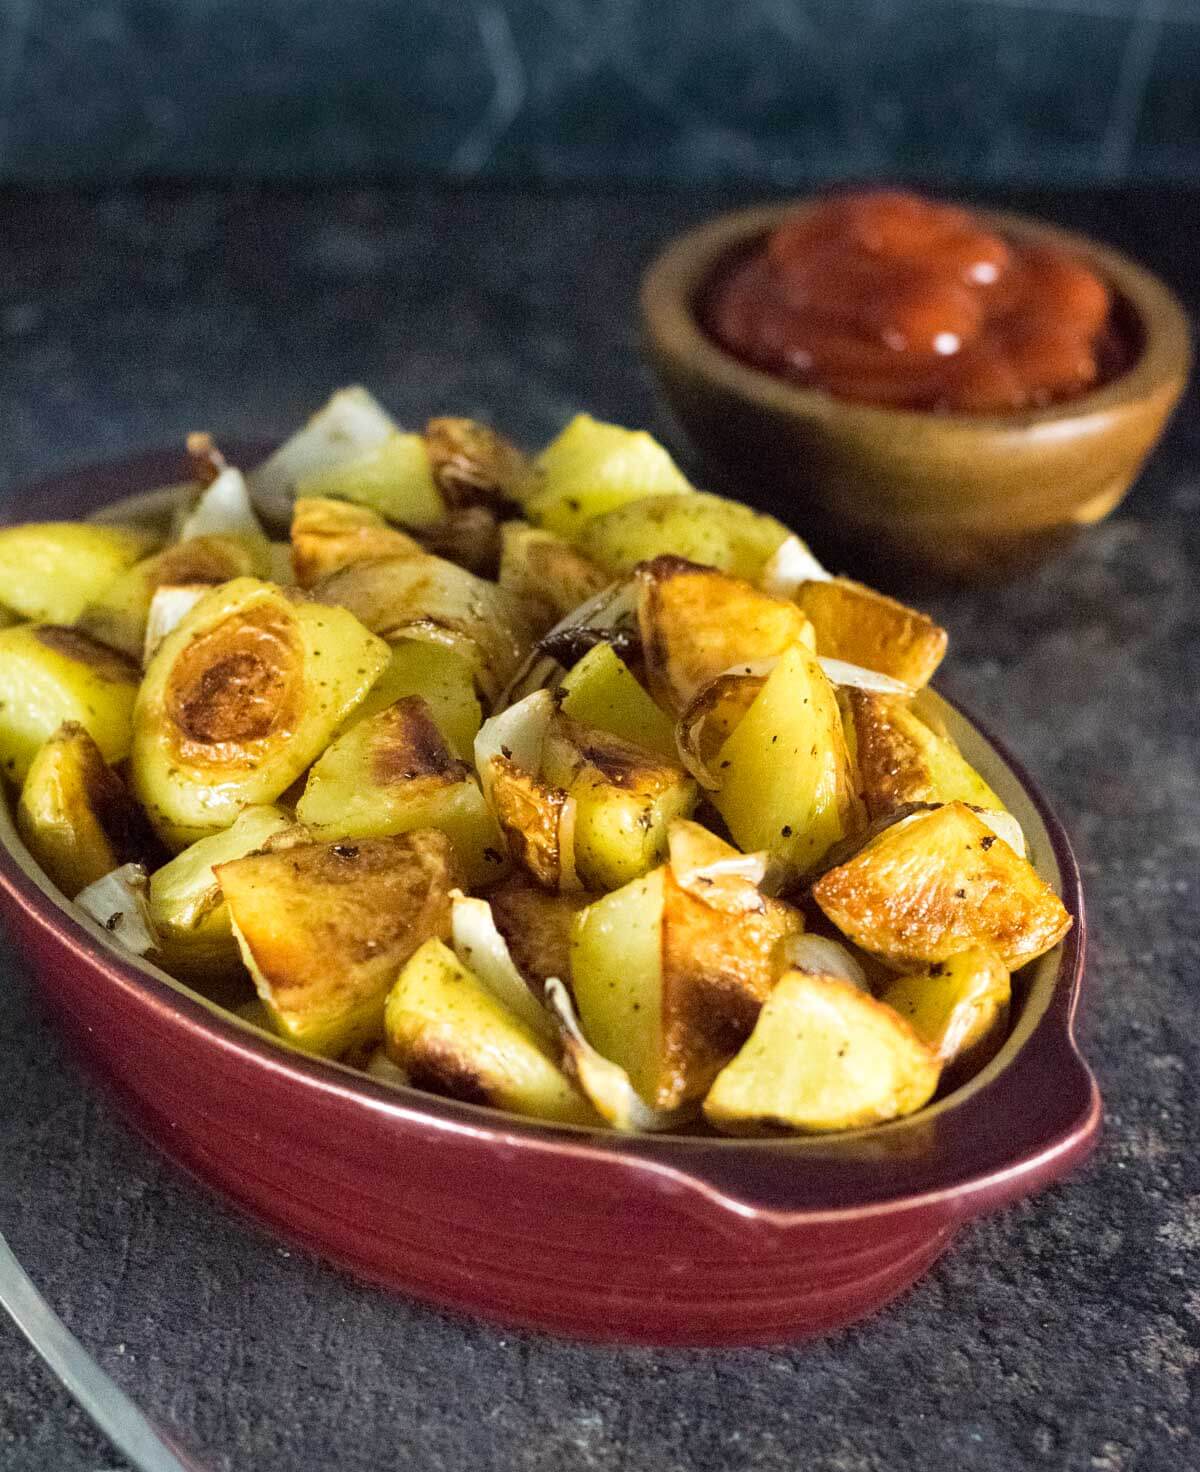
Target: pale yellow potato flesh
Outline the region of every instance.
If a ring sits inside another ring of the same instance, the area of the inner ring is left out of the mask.
[[[984,946],[959,953],[918,973],[901,977],[888,984],[880,998],[904,1018],[945,1064],[969,1064],[972,1073],[992,1056],[1003,1040],[1011,997],[1010,975],[999,955]]]
[[[599,1117],[562,1071],[545,1042],[459,961],[449,947],[432,938],[409,959],[387,998],[385,1020],[386,1051],[415,1087],[466,1102],[485,1104],[536,1118],[588,1125],[599,1124]]]
[[[894,1011],[842,979],[793,971],[782,976],[766,1001],[750,1039],[717,1078],[704,1103],[705,1118],[725,1133],[753,1135],[786,1132],[818,1133],[861,1128],[907,1115],[922,1107],[936,1091],[940,1074],[940,1059]]]
[[[594,728],[639,745],[672,762],[678,761],[673,721],[654,701],[610,644],[598,643],[569,670],[559,687],[563,694],[560,708],[563,714],[581,725]]]
[[[119,527],[70,522],[25,523],[0,529],[0,604],[26,619],[54,624],[72,624],[92,601],[123,572],[153,549],[155,538],[141,531]]]

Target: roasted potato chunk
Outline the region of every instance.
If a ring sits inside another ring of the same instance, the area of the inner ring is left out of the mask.
[[[304,497],[296,501],[291,523],[291,555],[296,581],[301,588],[310,589],[326,577],[356,563],[397,556],[423,556],[423,548],[405,533],[388,526],[381,516],[367,507],[337,500],[315,497]]]
[[[106,762],[116,763],[129,754],[132,718],[140,671],[131,660],[75,629],[52,624],[18,626],[0,631],[0,763],[6,776],[19,783],[24,781],[38,749],[66,722],[79,724],[91,735]]]
[[[714,767],[722,786],[712,799],[741,849],[769,853],[773,886],[782,887],[815,867],[830,848],[858,827],[860,819],[836,696],[814,657],[803,644],[794,644],[779,660],[746,713],[722,747]]]
[[[518,501],[521,487],[529,477],[531,467],[527,456],[501,434],[485,424],[466,418],[441,417],[428,420],[424,434],[434,480],[450,508],[480,503],[502,509]]]
[[[882,992],[881,1000],[907,1021],[947,1068],[952,1064],[954,1078],[962,1079],[979,1070],[997,1051],[1005,1036],[1011,992],[1010,974],[998,955],[985,947],[977,947],[932,965],[923,972],[898,978]]]
[[[600,1119],[559,1068],[544,1041],[479,981],[441,941],[429,940],[410,958],[387,999],[385,1027],[388,1056],[404,1071],[413,1086],[464,1102],[484,1104],[540,1119],[579,1124],[597,1124]]]
[[[931,1098],[938,1084],[941,1064],[934,1053],[894,1011],[842,979],[793,971],[782,977],[764,1004],[750,1040],[718,1076],[704,1103],[705,1116],[717,1129],[734,1134],[841,1131],[876,1124],[915,1112]]]
[[[333,742],[311,768],[295,816],[322,839],[388,836],[422,828],[437,828],[452,840],[461,872],[473,889],[496,881],[504,871],[504,839],[484,800],[472,769],[452,755],[423,697],[413,695],[358,723]]]
[[[541,778],[556,788],[565,790],[576,806],[574,838],[575,868],[584,887],[597,890],[613,890],[651,869],[666,853],[668,824],[691,811],[697,799],[696,786],[680,764],[612,735],[560,717],[552,725],[543,751]]]
[[[292,819],[279,807],[265,805],[246,808],[228,829],[197,841],[149,876],[149,911],[162,944],[164,966],[174,973],[196,981],[225,976],[241,969],[239,950],[232,931],[230,914],[214,871],[215,866],[254,854],[292,826]]]
[[[252,547],[233,537],[205,536],[178,543],[133,565],[105,587],[101,594],[84,609],[77,626],[91,636],[139,661],[142,657],[151,606],[156,592],[163,586],[212,586],[263,570]]]
[[[80,724],[67,722],[41,747],[31,764],[17,808],[17,827],[32,856],[68,898],[125,863],[146,860],[156,847],[147,823],[117,774],[107,764],[94,740]]]
[[[398,429],[394,421],[364,387],[354,386],[335,392],[326,404],[249,476],[249,485],[257,502],[265,506],[273,519],[285,525],[290,517],[292,501],[301,482],[317,480],[323,474],[354,462],[391,439]]]
[[[507,879],[487,895],[494,921],[506,944],[517,968],[539,993],[546,980],[555,976],[565,980],[570,978],[570,942],[575,917],[596,897],[580,891],[563,894],[550,893],[521,873]]]
[[[313,603],[299,595],[253,579],[239,579],[218,588],[199,602],[163,642],[146,672],[135,708],[131,770],[134,789],[160,835],[175,850],[229,825],[244,807],[275,801],[312,762],[380,674],[388,659],[388,648],[346,611]]]
[[[355,458],[301,477],[295,488],[298,498],[342,499],[369,508],[391,522],[415,529],[434,526],[446,519],[447,505],[436,485],[425,440],[420,434],[396,431]]]
[[[918,802],[940,804],[958,800],[983,808],[1003,811],[1003,803],[977,772],[968,764],[949,735],[937,735],[899,699],[850,689],[840,696],[858,772],[859,790],[872,822]]]
[[[498,579],[500,587],[517,599],[525,610],[531,627],[541,635],[585,601],[608,585],[609,577],[562,539],[547,531],[515,521],[506,523],[500,528],[501,546]]]
[[[516,671],[533,640],[517,603],[499,587],[447,561],[427,554],[424,558],[391,558],[346,568],[320,583],[313,593],[319,602],[347,609],[368,628],[390,642],[415,639],[455,650],[469,663],[476,681],[489,699],[495,699]]]
[[[156,539],[141,531],[108,525],[65,522],[46,522],[0,527],[0,604],[29,620],[57,624],[71,624],[103,589],[152,548]]]
[[[801,584],[795,599],[815,628],[817,653],[885,674],[917,690],[927,684],[944,656],[947,645],[947,633],[926,616],[874,590],[842,577]]]
[[[575,835],[576,805],[566,791],[521,769],[508,759],[501,757],[493,760],[490,775],[490,802],[513,862],[546,888],[552,890],[573,890],[580,888],[575,865]]]
[[[450,842],[442,833],[424,830],[386,838],[304,845],[218,864],[214,871],[229,908],[241,953],[277,1032],[308,1051],[333,1056],[382,1040],[385,1001],[399,969],[427,939],[450,936],[450,892],[458,882]]]
[[[720,1070],[750,1034],[759,1011],[781,968],[779,942],[802,927],[800,916],[788,906],[763,896],[747,877],[721,871],[737,853],[709,834],[715,853],[711,864],[668,864],[593,903],[579,917],[572,940],[571,979],[586,1037],[600,1053],[622,1066],[640,1097],[656,1111],[674,1110],[701,1099]],[[676,824],[673,833],[696,825]]]
[[[660,495],[644,498],[594,517],[577,533],[579,550],[611,575],[629,573],[639,562],[671,554],[756,583],[772,555],[791,533],[777,519],[720,496],[697,492],[683,499],[676,495]]]
[[[528,479],[519,490],[529,520],[571,542],[591,518],[643,497],[690,492],[692,488],[664,448],[644,431],[632,431],[582,415],[576,416],[536,459]]]
[[[955,802],[899,820],[865,845],[853,858],[823,875],[813,887],[813,897],[831,921],[859,946],[899,972],[917,971],[979,945],[995,950],[1009,970],[1018,969],[1058,944],[1073,923],[1061,901],[1037,873],[963,803]]]
[[[642,747],[672,762],[678,757],[673,724],[669,717],[653,700],[609,642],[597,644],[570,669],[560,684],[562,713],[580,725],[602,731]]]
[[[648,681],[652,694],[666,708],[678,715],[705,685],[721,674],[779,656],[793,644],[812,640],[807,620],[793,604],[763,594],[746,582],[665,554],[641,566],[636,574],[639,587],[638,620]]]
[[[455,650],[419,640],[407,640],[390,646],[390,660],[366,697],[350,716],[351,725],[374,715],[406,696],[419,695],[426,701],[438,728],[457,757],[468,760],[472,755],[474,739],[481,725],[482,711],[470,665]]]

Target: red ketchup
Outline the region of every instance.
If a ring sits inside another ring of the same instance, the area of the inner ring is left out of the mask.
[[[1120,371],[1124,354],[1113,321],[1114,300],[1106,283],[1079,259],[1052,245],[1021,245],[996,233],[968,210],[932,202],[908,193],[881,190],[838,195],[782,223],[759,249],[718,278],[705,305],[706,326],[723,347],[756,367],[848,400],[907,409],[992,414],[1043,406],[1079,395]]]

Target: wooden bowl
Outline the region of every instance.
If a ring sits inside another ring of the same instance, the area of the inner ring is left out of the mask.
[[[983,223],[1013,241],[1057,245],[1084,259],[1112,286],[1136,355],[1128,371],[1091,393],[1042,409],[991,417],[906,411],[848,402],[753,368],[726,351],[702,328],[697,311],[703,294],[723,268],[758,244],[777,224],[814,204],[798,201],[724,214],[673,240],[644,273],[640,301],[645,346],[670,412],[724,488],[765,508],[806,534],[815,528],[879,565],[903,564],[952,576],[975,576],[1047,554],[1080,528],[1107,516],[1127,492],[1183,390],[1190,364],[1189,328],[1183,308],[1163,282],[1115,250],[1056,227],[1006,212],[979,211]]]
[[[1076,1048],[1073,1027],[1083,976],[1086,930],[1078,872],[1065,833],[1026,775],[962,713],[945,703],[939,710],[966,755],[1022,824],[1038,871],[1060,894],[1075,924],[1063,943],[1018,975],[1011,1032],[995,1058],[973,1079],[906,1120],[838,1135],[774,1140],[625,1135],[535,1121],[387,1084],[300,1051],[242,1020],[148,962],[133,958],[59,893],[30,857],[0,796],[0,914],[36,978],[41,996],[83,1059],[149,1140],[193,1174],[285,1237],[391,1289],[500,1321],[591,1339],[650,1344],[752,1344],[816,1334],[876,1311],[929,1269],[964,1222],[1049,1184],[1085,1157],[1099,1136],[1100,1100],[1094,1077]],[[42,484],[11,502],[52,518],[96,513],[116,494],[150,490],[176,473],[178,455],[146,456]],[[142,495],[106,507],[105,519],[161,521],[169,498]],[[234,462],[251,460],[222,439]]]

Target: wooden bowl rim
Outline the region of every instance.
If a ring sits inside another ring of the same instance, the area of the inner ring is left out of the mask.
[[[1017,212],[984,208],[971,211],[986,224],[1017,242],[1055,244],[1094,265],[1134,310],[1143,336],[1142,350],[1128,370],[1100,387],[1061,403],[1011,414],[979,415],[908,410],[840,399],[822,389],[800,386],[751,366],[721,347],[701,326],[695,310],[696,297],[712,281],[722,262],[762,237],[783,220],[815,207],[822,196],[806,196],[783,202],[748,207],[718,215],[672,238],[644,271],[639,296],[644,329],[657,350],[687,364],[716,385],[771,410],[807,421],[841,419],[871,433],[988,437],[1054,438],[1093,419],[1100,422],[1182,386],[1191,362],[1191,333],[1187,314],[1173,291],[1158,277],[1120,251],[1083,234]]]

